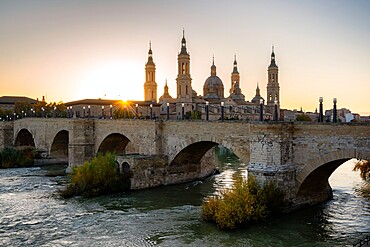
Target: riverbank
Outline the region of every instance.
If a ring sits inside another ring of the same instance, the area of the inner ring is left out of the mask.
[[[362,182],[357,173],[351,173],[349,169],[340,170],[334,174],[331,182],[334,194],[332,201],[286,215],[279,215],[266,222],[243,229],[232,231],[219,231],[215,225],[200,220],[201,204],[204,198],[229,185],[234,173],[246,174],[246,165],[226,163],[221,168],[221,173],[202,181],[116,194],[94,198],[86,198],[78,197],[66,200],[59,198],[55,193],[66,179],[66,176],[46,177],[44,168],[21,168],[0,170],[0,226],[0,246],[152,246],[191,246],[253,246],[257,247],[266,246],[351,246],[356,242],[364,238],[370,229],[370,201],[356,193]]]

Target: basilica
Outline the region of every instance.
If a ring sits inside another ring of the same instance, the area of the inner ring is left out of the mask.
[[[272,48],[271,61],[268,67],[267,80],[267,90],[266,101],[260,94],[259,84],[257,86],[255,95],[249,102],[245,97],[240,87],[241,83],[236,56],[234,58],[233,69],[231,73],[230,87],[229,94],[225,96],[225,91],[223,82],[217,75],[217,69],[213,59],[210,71],[210,75],[205,81],[203,87],[203,95],[199,95],[192,89],[192,80],[190,72],[190,57],[187,48],[185,36],[183,32],[181,43],[181,49],[178,55],[178,72],[176,80],[177,95],[173,98],[169,93],[169,89],[166,81],[163,95],[159,97],[159,113],[162,118],[177,119],[192,118],[199,119],[218,120],[221,116],[221,111],[224,119],[233,119],[258,120],[260,114],[260,110],[263,109],[264,119],[272,119],[275,109],[280,116],[280,90],[278,76],[278,68],[275,58],[274,48]],[[156,66],[153,59],[153,54],[150,43],[149,47],[148,58],[145,67],[144,101],[147,102],[157,103],[157,84],[155,80],[155,76]]]

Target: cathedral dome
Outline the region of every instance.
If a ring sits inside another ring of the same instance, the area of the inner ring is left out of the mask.
[[[205,82],[203,88],[203,94],[205,99],[219,99],[224,98],[224,88],[222,80],[216,75],[216,67],[214,64],[214,60],[213,63],[211,67],[211,76],[208,77]]]
[[[223,98],[223,94],[224,88],[222,80],[217,76],[215,75],[213,76],[209,76],[206,80],[204,84],[203,90],[204,92],[204,98]]]

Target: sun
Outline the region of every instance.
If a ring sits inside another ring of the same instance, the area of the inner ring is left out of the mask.
[[[111,61],[90,66],[84,70],[77,82],[78,91],[74,93],[77,99],[94,98],[132,100],[142,100],[143,96],[143,90],[144,76],[143,67],[141,63],[122,60],[115,61]]]

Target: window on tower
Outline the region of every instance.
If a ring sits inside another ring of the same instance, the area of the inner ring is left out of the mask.
[[[269,101],[272,101],[272,95],[270,93],[269,97]]]

